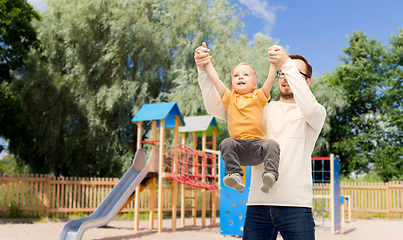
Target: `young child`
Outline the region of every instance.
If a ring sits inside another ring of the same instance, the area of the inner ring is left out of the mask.
[[[257,78],[255,70],[249,65],[245,63],[241,63],[234,67],[231,73],[232,81],[232,92],[227,88],[219,78],[218,75],[211,62],[205,65],[206,70],[227,109],[228,119],[228,129],[231,137],[223,140],[219,147],[225,164],[226,174],[223,180],[225,185],[236,190],[241,191],[246,187],[242,181],[243,171],[240,166],[253,166],[258,165],[264,162],[265,169],[262,176],[262,181],[261,190],[266,193],[270,191],[272,187],[278,179],[278,170],[280,150],[279,145],[276,141],[270,139],[266,139],[265,133],[265,126],[263,118],[263,109],[270,98],[270,92],[276,76],[277,65],[271,64],[267,80],[261,89],[256,90],[257,84]],[[268,49],[276,51],[282,48],[276,45]]]

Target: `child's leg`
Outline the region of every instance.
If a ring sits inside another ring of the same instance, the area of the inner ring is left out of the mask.
[[[240,166],[241,166],[241,162],[242,156],[239,156],[239,153],[245,152],[243,147],[242,142],[237,139],[227,138],[220,144],[220,149],[225,164],[226,172],[226,176],[222,179],[225,186],[232,188],[238,191],[244,190],[245,186],[242,179],[243,171]]]
[[[278,171],[279,161],[280,149],[278,143],[273,140],[267,139],[259,139],[257,140],[252,140],[252,144],[254,151],[256,154],[252,159],[256,159],[256,164],[260,164],[263,160],[265,169],[262,175],[262,181],[261,190],[266,193],[270,192],[271,189],[277,180],[278,178]]]
[[[227,138],[222,141],[219,147],[220,150],[225,164],[226,174],[226,175],[230,174],[237,173],[242,177],[244,173],[240,166],[241,166],[242,153],[240,157],[240,153],[245,152],[245,148],[242,143],[242,142],[237,139],[231,138]]]
[[[279,144],[275,141],[271,139],[257,139],[253,141],[253,143],[256,153],[263,159],[259,162],[256,164],[260,164],[262,160],[264,163],[264,170],[263,175],[267,173],[270,173],[275,176],[276,181],[277,180],[279,176],[278,171],[280,155],[280,149]]]

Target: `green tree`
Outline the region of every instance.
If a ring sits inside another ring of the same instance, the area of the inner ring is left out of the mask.
[[[19,159],[24,158],[29,162],[36,155],[31,125],[27,123],[26,112],[23,106],[21,99],[15,96],[10,95],[0,88],[0,126],[2,126],[0,129],[0,136],[6,138],[9,142],[8,150],[18,156]]]
[[[385,58],[385,64],[387,64],[389,77],[387,83],[387,90],[385,93],[385,97],[388,102],[384,107],[388,110],[388,114],[383,118],[386,118],[384,128],[388,130],[384,134],[384,138],[388,139],[389,141],[383,143],[382,148],[378,149],[374,154],[376,158],[375,165],[376,169],[384,180],[403,180],[403,118],[403,66],[403,29],[398,29],[398,34],[390,36],[390,50]]]
[[[36,32],[31,22],[35,19],[40,19],[38,14],[26,0],[1,0],[0,3],[0,75],[0,86],[3,81],[11,82],[11,77],[10,72],[18,69],[23,66],[24,62],[31,47],[38,47],[39,45],[37,39]]]
[[[310,84],[310,87],[318,102],[324,106],[326,110],[326,118],[320,134],[315,146],[312,156],[328,156],[332,153],[338,155],[338,152],[332,152],[329,140],[332,132],[331,129],[332,129],[331,122],[342,109],[346,106],[347,102],[343,89],[336,85],[332,84],[332,77],[329,73],[325,73],[323,76],[313,77]]]
[[[26,171],[25,167],[18,164],[17,160],[14,156],[7,154],[6,154],[0,158],[0,173],[26,173]]]
[[[341,87],[345,93],[347,100],[346,107],[338,110],[337,114],[331,119],[331,132],[330,136],[331,150],[341,156],[343,174],[355,171],[367,171],[372,163],[385,181],[390,179],[392,175],[396,176],[396,172],[392,174],[388,171],[382,171],[381,166],[385,167],[385,163],[397,162],[401,155],[401,147],[396,143],[398,130],[400,124],[393,120],[398,112],[401,117],[401,108],[391,95],[396,95],[393,85],[397,84],[397,78],[394,72],[395,68],[390,63],[390,57],[395,58],[393,52],[389,52],[387,48],[375,39],[368,39],[363,32],[359,31],[352,34],[349,38],[349,47],[343,49],[346,56],[341,58],[343,63],[335,70],[330,78],[333,84]]]
[[[31,47],[37,48],[39,45],[35,29],[31,21],[40,19],[38,13],[32,9],[34,8],[24,0],[1,0],[0,5],[0,96],[0,136],[9,140],[11,149],[21,157],[31,157],[34,150],[33,147],[33,140],[30,128],[25,119],[25,111],[21,101],[18,97],[14,96],[5,90],[5,86],[12,81],[11,73],[22,68],[27,61],[28,53]]]
[[[31,171],[68,176],[120,176],[122,167],[128,167],[135,152],[136,129],[130,121],[144,103],[175,100],[170,93],[172,89],[190,85],[180,83],[185,80],[191,81],[193,89],[187,88],[186,92],[196,92],[197,74],[193,56],[194,49],[204,41],[226,43],[236,42],[239,37],[236,33],[242,26],[239,9],[231,2],[226,1],[170,0],[113,1],[97,0],[50,0],[41,21],[36,23],[38,35],[42,45],[40,50],[34,49],[29,54],[29,64],[16,75],[9,89],[13,93],[22,99],[22,103],[27,112],[25,120],[33,126],[34,154],[29,158],[19,157],[21,164],[28,164]],[[184,115],[205,113],[200,92],[193,98],[181,99],[180,104]],[[142,134],[147,135],[147,127]],[[17,147],[12,153],[19,151]]]

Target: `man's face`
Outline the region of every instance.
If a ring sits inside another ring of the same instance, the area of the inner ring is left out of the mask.
[[[293,93],[289,85],[286,77],[284,78],[279,78],[279,90],[282,98],[286,99],[290,99],[294,97],[293,94]],[[305,64],[302,60],[298,59],[293,59],[297,68],[298,68],[300,72],[306,73],[307,71],[306,65]],[[302,76],[306,81],[308,86],[310,83],[310,79],[305,77],[302,74]]]
[[[244,65],[239,65],[233,70],[232,77],[232,87],[235,91],[236,93],[241,94],[245,94],[253,92],[253,90],[255,90],[257,86],[257,80],[255,74],[253,70],[250,66]]]

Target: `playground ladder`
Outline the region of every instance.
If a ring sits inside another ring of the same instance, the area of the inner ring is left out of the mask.
[[[183,192],[182,201],[184,213],[186,211],[192,210],[192,215],[187,217],[185,213],[183,217],[182,215],[182,222],[184,225],[185,218],[193,218],[193,225],[196,225],[196,189],[192,187],[188,187],[185,185],[183,185]],[[186,192],[188,192],[188,194],[190,190],[190,195],[191,196],[186,196]],[[190,200],[191,204],[190,207],[188,204]]]

